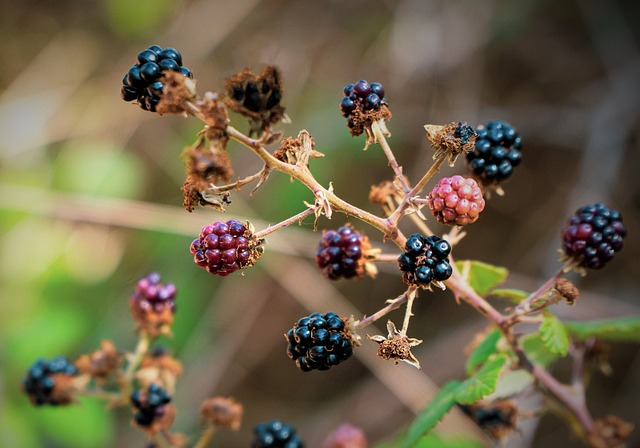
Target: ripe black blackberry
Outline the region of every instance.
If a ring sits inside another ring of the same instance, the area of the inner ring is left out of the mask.
[[[337,230],[330,230],[323,232],[322,239],[319,244],[315,257],[316,263],[326,277],[332,280],[336,280],[342,277],[347,279],[355,277],[361,277],[364,272],[364,253],[369,247],[368,239],[349,225],[345,225]]]
[[[136,100],[142,109],[154,112],[162,94],[164,84],[160,79],[164,71],[174,71],[182,73],[185,76],[192,78],[193,76],[190,70],[182,65],[182,57],[178,51],[169,47],[164,49],[158,45],[153,45],[137,54],[138,63],[131,67],[123,79],[123,86],[121,89],[121,96],[124,101],[130,102]]]
[[[252,443],[252,448],[303,448],[304,444],[291,425],[286,424],[279,420],[274,420],[267,422],[260,423],[254,427],[255,438]]]
[[[29,369],[26,376],[23,380],[23,389],[27,394],[32,404],[39,406],[47,404],[54,406],[68,404],[72,401],[72,398],[66,389],[69,380],[77,376],[79,372],[75,365],[70,362],[67,358],[59,356],[49,361],[42,359],[38,359]]]
[[[406,283],[417,286],[428,287],[432,281],[440,282],[448,279],[452,274],[452,268],[449,262],[448,256],[451,250],[450,244],[445,240],[435,235],[425,237],[419,234],[413,234],[407,240],[405,244],[405,251],[398,259],[398,264],[400,269],[403,273],[403,278]]]
[[[332,312],[324,313],[314,313],[306,317],[301,318],[287,333],[285,337],[288,343],[287,354],[303,372],[314,370],[326,370],[349,358],[353,352],[353,345],[350,331],[343,318]]]
[[[143,427],[150,427],[156,419],[161,418],[166,415],[166,407],[171,401],[171,397],[166,391],[156,384],[152,382],[145,393],[135,389],[130,396],[130,403],[138,410],[134,415],[135,423]]]
[[[384,95],[384,87],[379,83],[369,83],[365,80],[359,80],[357,83],[346,85],[343,90],[344,96],[340,103],[340,109],[342,114],[345,118],[349,118],[358,107],[362,111],[378,110],[382,104],[387,104]]]
[[[628,231],[623,223],[621,214],[616,210],[608,208],[603,202],[580,207],[571,218],[562,233],[563,243],[562,249],[567,259],[571,260],[581,267],[592,269],[599,269],[605,266],[623,246],[623,239]]]
[[[522,143],[517,130],[505,121],[489,121],[479,126],[475,129],[477,137],[474,151],[466,154],[469,170],[485,185],[495,185],[509,178],[517,165],[522,161]]]
[[[255,238],[251,229],[234,219],[224,222],[215,222],[211,225],[204,226],[201,231],[200,236],[191,243],[190,250],[196,264],[211,273],[223,277],[227,276],[239,269],[243,269],[253,265],[262,253],[262,241]]]

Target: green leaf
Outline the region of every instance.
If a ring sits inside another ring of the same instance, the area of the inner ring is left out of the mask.
[[[515,289],[495,289],[491,291],[491,296],[493,296],[510,301],[510,302],[518,304],[529,296],[529,293],[521,290]]]
[[[493,288],[499,284],[503,283],[506,279],[509,271],[505,268],[488,264],[483,262],[472,260],[456,261],[456,266],[463,276],[466,274],[470,285],[480,296],[485,296]]]
[[[441,435],[433,431],[421,437],[419,441],[410,448],[481,448],[485,445],[469,437],[446,434]],[[405,434],[402,433],[391,441],[375,445],[375,448],[396,448],[400,447]]]
[[[536,334],[530,334],[522,337],[519,341],[525,353],[530,361],[545,368],[557,359],[558,359],[558,355],[551,352],[549,350],[541,339],[539,334],[535,333]]]
[[[474,373],[478,366],[484,363],[490,356],[496,352],[497,348],[497,344],[501,337],[501,333],[499,329],[494,329],[485,336],[484,340],[477,345],[467,360],[465,367],[467,374],[470,375]]]
[[[488,401],[492,401],[506,399],[518,395],[533,384],[535,380],[533,376],[527,371],[523,369],[504,371],[500,376],[495,391],[489,396],[484,398]]]
[[[566,356],[569,348],[569,334],[566,327],[564,325],[557,317],[549,313],[545,313],[543,321],[539,328],[539,332],[541,340],[550,352],[562,356]]]
[[[493,393],[496,387],[500,374],[508,359],[506,354],[501,354],[488,360],[478,372],[460,384],[455,393],[455,401],[461,404],[470,404],[475,402],[487,395]]]
[[[401,448],[408,448],[415,447],[422,437],[434,428],[439,421],[444,417],[455,404],[455,396],[460,383],[456,381],[452,381],[443,386],[433,399],[416,417],[409,428],[406,437],[401,442]]]
[[[604,340],[617,341],[640,342],[640,316],[627,317],[580,322],[566,322],[565,325],[569,332],[575,337],[582,340],[586,339],[590,337],[595,337]]]

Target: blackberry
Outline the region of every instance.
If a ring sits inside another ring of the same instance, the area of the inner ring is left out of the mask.
[[[260,423],[254,427],[254,431],[255,437],[252,443],[252,448],[303,448],[304,444],[292,426],[275,419],[268,422]]]
[[[39,406],[47,404],[55,406],[69,404],[73,398],[68,390],[69,382],[72,378],[77,376],[79,372],[75,365],[71,363],[68,359],[62,356],[59,356],[49,361],[42,359],[38,359],[29,369],[26,376],[23,380],[23,389],[27,394],[32,404]]]
[[[509,178],[514,168],[521,162],[522,154],[522,143],[517,130],[505,121],[489,121],[479,126],[475,129],[477,137],[474,151],[467,153],[467,160],[470,171],[480,180],[483,185],[495,185]]]
[[[171,401],[171,397],[166,391],[156,384],[152,383],[148,387],[146,392],[143,392],[138,389],[133,391],[130,396],[130,401],[137,411],[134,415],[134,420],[137,425],[144,427],[148,427],[152,426],[155,420],[166,415],[167,406]]]
[[[350,332],[345,320],[333,312],[323,313],[314,313],[301,319],[286,333],[285,337],[288,343],[287,354],[304,373],[316,369],[325,370],[349,358],[353,352],[353,345]]]
[[[261,241],[255,238],[250,228],[234,219],[224,222],[215,222],[211,225],[204,226],[201,231],[200,236],[191,243],[190,250],[196,264],[211,273],[219,276],[224,277],[238,270],[252,266],[262,253]]]
[[[349,225],[345,225],[337,230],[329,230],[324,232],[316,253],[316,263],[326,277],[332,280],[336,280],[342,277],[347,279],[355,277],[361,277],[365,271],[363,266],[365,258],[364,254],[369,248],[368,239]]]
[[[129,102],[137,100],[140,107],[144,110],[155,112],[157,106],[162,94],[164,84],[160,79],[164,71],[174,71],[182,73],[185,76],[192,78],[193,76],[189,69],[182,66],[182,58],[179,52],[172,48],[162,48],[156,45],[153,45],[137,54],[138,63],[132,66],[123,79],[123,86],[121,89],[121,96],[123,100]]]
[[[623,239],[628,231],[622,221],[622,216],[617,210],[611,209],[601,202],[580,207],[570,219],[562,233],[563,243],[562,249],[567,259],[575,261],[578,266],[591,269],[599,269],[605,266],[623,246]]]
[[[446,280],[452,275],[452,268],[449,262],[448,256],[452,248],[447,241],[435,235],[425,237],[419,234],[413,234],[407,240],[405,244],[405,251],[398,259],[398,264],[400,269],[403,273],[403,279],[408,284],[427,288],[433,281],[438,282]]]
[[[475,222],[484,208],[485,202],[480,188],[477,184],[475,180],[457,175],[450,177],[441,179],[429,194],[429,207],[432,213],[440,223],[444,224],[462,226]]]
[[[384,87],[379,83],[373,83],[369,84],[366,80],[360,80],[354,84],[349,84],[345,86],[343,90],[344,96],[340,103],[340,108],[342,115],[346,118],[351,118],[352,113],[357,109],[363,111],[378,110],[382,104],[387,104],[384,95]]]

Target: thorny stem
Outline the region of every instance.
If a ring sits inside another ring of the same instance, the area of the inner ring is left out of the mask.
[[[531,294],[517,306],[514,312],[516,314],[520,314],[524,313],[528,311],[532,303],[533,303],[554,286],[559,277],[565,273],[562,266],[555,274],[544,283],[535,291]]]
[[[351,328],[353,331],[357,331],[373,323],[390,312],[398,308],[410,298],[414,296],[417,288],[412,286],[407,289],[403,294],[392,300],[383,308],[377,312],[369,316],[366,316],[358,322],[354,324]]]
[[[409,295],[407,302],[404,319],[401,331],[402,336],[406,336],[411,316],[413,316],[412,311],[412,306],[416,296],[416,291],[414,290],[412,294]]]
[[[259,172],[252,175],[248,176],[243,179],[240,179],[235,182],[225,185],[219,186],[213,185],[206,191],[216,194],[236,189],[239,189],[246,185],[247,185],[263,176],[265,172],[269,169],[265,165]]]
[[[405,195],[400,204],[388,219],[389,223],[393,225],[397,225],[397,223],[411,203],[424,187],[427,183],[440,168],[445,159],[444,155],[437,158],[431,167],[415,186],[407,193]]]
[[[212,438],[215,432],[215,426],[211,425],[209,425],[201,434],[198,440],[194,446],[194,448],[204,448],[208,445]]]
[[[401,168],[398,164],[394,155],[390,147],[382,130],[378,121],[374,121],[371,126],[373,132],[375,137],[378,141],[388,159],[389,163],[402,187],[405,194],[409,192],[410,188],[406,181]]]
[[[314,213],[319,208],[316,206],[311,206],[305,210],[291,217],[272,226],[269,226],[265,229],[255,233],[254,236],[259,239],[264,237],[280,229],[288,226],[296,222],[301,222],[305,218],[310,215]]]

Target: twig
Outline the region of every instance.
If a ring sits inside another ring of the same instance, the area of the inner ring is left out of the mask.
[[[402,304],[408,300],[410,296],[414,295],[417,288],[412,286],[407,289],[403,294],[399,296],[395,299],[391,300],[388,305],[370,316],[366,316],[358,322],[353,325],[352,328],[353,331],[357,331],[371,324],[395,309],[399,308]]]
[[[374,121],[371,126],[373,132],[375,137],[378,141],[388,159],[389,163],[393,170],[397,179],[402,187],[405,194],[409,192],[410,188],[406,181],[405,177],[400,166],[399,166],[395,157],[378,122],[379,121]]]
[[[212,425],[209,425],[201,434],[198,440],[194,446],[194,448],[204,448],[208,445],[212,438],[214,434],[216,428]]]
[[[296,222],[301,222],[303,219],[312,214],[319,208],[315,206],[312,206],[301,212],[272,226],[270,225],[265,229],[254,234],[255,238],[262,238],[280,229],[288,226]]]

